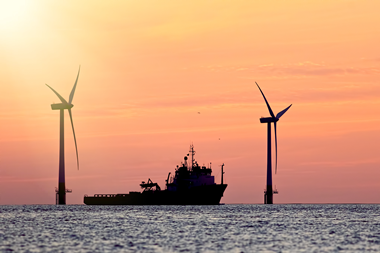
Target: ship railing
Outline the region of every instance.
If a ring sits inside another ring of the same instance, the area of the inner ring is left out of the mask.
[[[94,197],[116,197],[116,194],[95,194]]]

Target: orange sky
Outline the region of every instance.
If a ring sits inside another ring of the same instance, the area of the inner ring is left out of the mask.
[[[163,186],[167,176],[188,152],[189,144],[194,143],[199,164],[212,162],[216,180],[220,182],[220,164],[225,163],[225,177],[228,187],[221,203],[262,203],[266,172],[266,125],[259,122],[259,117],[270,116],[255,82],[260,84],[275,113],[293,104],[278,124],[279,168],[273,180],[280,193],[273,198],[276,203],[380,203],[379,117],[380,111],[380,21],[378,1],[197,1],[70,1],[58,2],[44,1],[0,1],[0,173],[0,204],[54,204],[58,178],[59,112],[51,110],[50,104],[59,100],[44,84],[49,84],[67,99],[74,83],[79,65],[81,72],[74,100],[73,114],[79,152],[80,170],[76,170],[74,145],[68,116],[66,112],[66,185],[74,191],[66,197],[69,204],[82,204],[84,194],[107,193],[124,193],[139,189],[139,183],[150,178]]]

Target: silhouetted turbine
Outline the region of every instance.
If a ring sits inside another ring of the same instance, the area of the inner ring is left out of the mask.
[[[62,103],[58,104],[52,104],[51,106],[52,110],[60,110],[60,144],[59,167],[59,177],[58,192],[57,190],[58,196],[58,204],[66,204],[66,198],[65,177],[65,170],[64,147],[64,110],[67,109],[70,117],[76,151],[77,165],[79,171],[79,164],[77,144],[76,139],[73,122],[71,109],[73,106],[72,102],[77,84],[79,76],[80,70],[80,66],[79,68],[76,80],[69,97],[69,102],[66,101],[60,94],[56,92],[53,88],[46,84],[58,97]]]
[[[267,186],[264,198],[264,203],[267,204],[273,204],[273,193],[272,178],[272,174],[271,141],[271,125],[272,121],[274,124],[275,140],[276,162],[275,172],[277,173],[277,122],[280,118],[292,105],[289,106],[280,112],[275,116],[264,94],[259,86],[256,81],[256,84],[258,87],[264,99],[268,109],[271,116],[271,117],[264,118],[260,118],[260,122],[263,123],[267,123],[268,129],[267,128],[268,134],[267,132],[268,137],[267,142],[268,147],[267,154]]]

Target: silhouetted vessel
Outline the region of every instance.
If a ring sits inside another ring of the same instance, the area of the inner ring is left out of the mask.
[[[84,196],[84,203],[88,205],[218,205],[228,184],[223,183],[223,163],[221,170],[221,184],[216,184],[212,175],[211,162],[209,167],[199,165],[194,159],[195,152],[192,144],[190,147],[190,153],[185,156],[181,166],[177,165],[174,176],[170,177],[170,171],[166,180],[166,189],[162,191],[158,184],[152,182],[149,178],[148,182],[142,182],[140,185],[143,190],[142,192],[129,192],[129,194],[96,194],[93,196]],[[188,158],[191,154],[191,161],[189,165]]]

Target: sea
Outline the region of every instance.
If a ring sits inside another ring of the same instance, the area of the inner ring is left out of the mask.
[[[248,204],[234,205],[227,204],[214,206],[100,206],[68,205],[64,206],[46,205],[0,206],[0,252],[341,252],[380,252],[380,205],[364,204],[318,204],[252,205]]]

